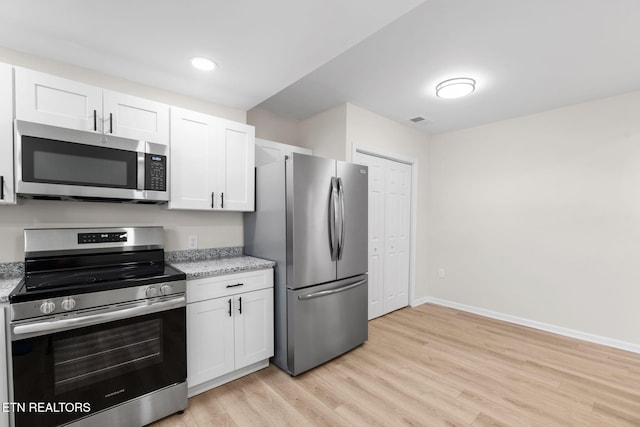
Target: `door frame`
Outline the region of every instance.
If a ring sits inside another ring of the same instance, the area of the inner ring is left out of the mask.
[[[418,160],[414,158],[378,148],[359,144],[352,144],[351,161],[355,158],[355,154],[359,153],[407,164],[411,166],[411,175],[410,216],[410,229],[409,233],[410,243],[409,286],[409,306],[414,307],[417,305],[415,301],[415,277],[416,255],[417,206],[418,168]]]

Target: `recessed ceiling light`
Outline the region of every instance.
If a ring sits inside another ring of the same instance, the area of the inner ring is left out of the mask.
[[[211,71],[215,69],[216,68],[216,64],[212,61],[206,58],[202,57],[195,57],[191,59],[191,64],[196,68],[200,70],[207,71]]]
[[[443,81],[436,86],[436,95],[441,98],[450,99],[462,97],[474,92],[476,81],[470,78],[454,78]]]

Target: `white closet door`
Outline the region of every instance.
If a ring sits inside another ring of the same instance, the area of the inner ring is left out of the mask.
[[[409,165],[361,153],[356,153],[353,162],[369,166],[369,243],[368,247],[369,303],[368,318],[372,319],[408,305],[409,276],[410,222],[411,166]]]
[[[410,220],[410,200],[411,166],[402,163],[386,160],[385,224],[384,259],[384,312],[387,313],[408,305],[409,271],[409,242]]]
[[[354,162],[368,166],[369,177],[368,188],[369,193],[368,204],[369,214],[368,229],[368,320],[384,314],[383,302],[384,298],[384,246],[385,224],[385,202],[386,160],[381,158],[360,153],[355,153]]]

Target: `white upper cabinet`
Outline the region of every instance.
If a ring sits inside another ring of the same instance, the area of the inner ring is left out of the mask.
[[[253,211],[255,196],[255,133],[255,128],[249,125],[220,119],[216,119],[218,130],[220,136],[216,142],[217,148],[217,173],[218,190],[220,194],[220,209],[236,211]]]
[[[171,199],[168,206],[171,209],[241,211],[254,211],[255,177],[255,163],[254,128],[248,125],[221,119],[200,113],[173,107],[171,111]]]
[[[85,131],[102,132],[102,123],[101,119],[102,107],[102,89],[93,86],[23,68],[15,67],[16,118],[20,120]]]
[[[104,127],[104,133],[111,133],[121,137],[147,141],[163,145],[169,145],[169,106],[164,104],[104,89],[103,95]]]
[[[168,205],[170,209],[205,210],[212,210],[214,206],[216,182],[216,176],[215,161],[216,157],[214,141],[216,137],[216,129],[208,115],[172,107],[171,112],[171,140],[172,144],[170,161],[171,177],[170,183],[171,189],[171,197]]]
[[[15,67],[16,119],[65,128],[108,134],[165,145],[169,143],[169,106],[164,104],[116,92],[105,90],[101,88],[67,79],[27,69]]]
[[[13,117],[13,87],[12,68],[9,64],[0,63],[0,204],[11,204],[15,203],[14,183],[13,148],[13,129],[12,125]]]

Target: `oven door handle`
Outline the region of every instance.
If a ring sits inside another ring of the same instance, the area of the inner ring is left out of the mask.
[[[17,325],[12,328],[13,334],[15,336],[27,335],[31,336],[42,335],[44,332],[49,334],[76,328],[109,322],[137,316],[159,312],[186,306],[186,298],[182,296],[170,300],[135,306],[135,307],[121,309],[104,313],[94,314],[62,320],[56,319],[48,321],[44,321]]]

